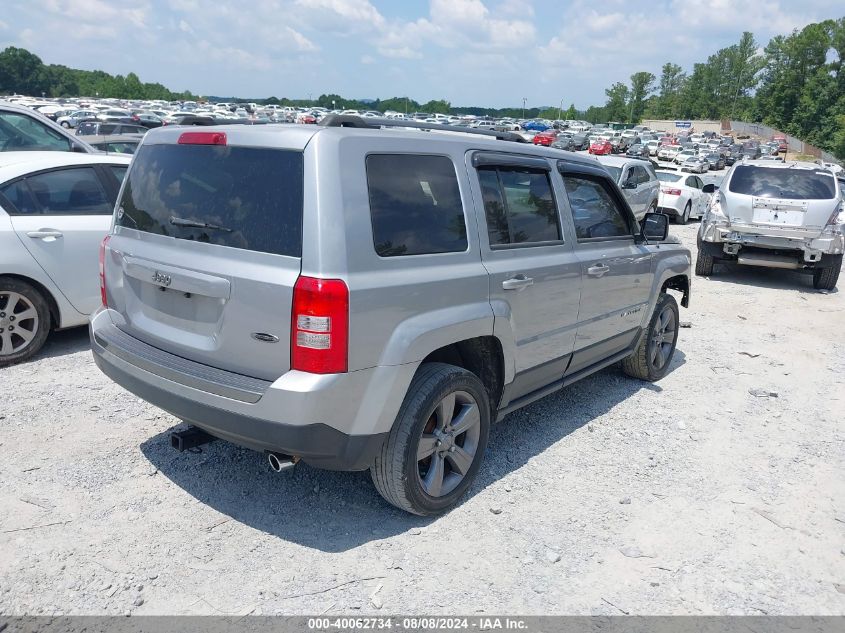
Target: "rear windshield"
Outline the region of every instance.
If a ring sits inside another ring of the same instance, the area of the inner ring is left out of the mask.
[[[603,165],[605,170],[609,172],[614,181],[618,182],[622,172],[622,168],[613,166]]]
[[[301,256],[301,244],[303,201],[303,156],[301,152],[259,148],[197,145],[146,145],[139,149],[128,175],[116,219],[117,225],[161,235],[236,248],[297,257]]]
[[[660,181],[665,182],[676,182],[680,180],[683,176],[679,174],[670,173],[662,172],[656,172],[657,177]]]
[[[773,168],[750,165],[744,165],[736,168],[733,176],[730,181],[729,188],[731,192],[761,197],[774,198],[815,200],[827,200],[835,197],[835,182],[832,174],[804,169],[793,169]]]

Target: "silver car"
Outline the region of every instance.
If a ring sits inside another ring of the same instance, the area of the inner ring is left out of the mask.
[[[656,211],[658,204],[660,185],[656,174],[650,162],[640,159],[609,156],[596,156],[597,160],[606,168],[622,190],[637,219],[641,220],[646,213]]]
[[[150,131],[134,156],[115,211],[114,228],[101,248],[102,307],[90,318],[94,360],[105,373],[128,390],[196,426],[172,436],[177,448],[219,438],[263,452],[275,471],[301,460],[322,468],[371,471],[374,484],[387,501],[414,514],[437,514],[452,506],[469,487],[480,466],[492,424],[518,408],[619,360],[627,374],[653,382],[669,372],[678,332],[678,307],[669,289],[680,292],[685,306],[689,297],[690,251],[667,239],[667,215],[646,215],[640,229],[620,189],[594,160],[571,153],[514,142],[512,132],[454,132],[423,123],[331,115],[320,125],[224,126],[198,129],[165,127]]]
[[[840,184],[831,171],[813,163],[790,162],[786,164],[760,160],[737,163],[729,170],[720,187],[705,185],[703,193],[716,192],[706,214],[702,220],[698,236],[699,248],[695,274],[712,276],[716,262],[731,261],[746,265],[790,269],[812,274],[814,288],[830,290],[836,287],[842,264],[845,241],[843,234],[844,211]]]
[[[686,172],[705,173],[710,169],[710,165],[707,159],[702,156],[696,156],[689,156],[681,163],[680,167],[681,171]]]

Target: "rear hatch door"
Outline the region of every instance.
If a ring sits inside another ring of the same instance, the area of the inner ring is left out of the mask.
[[[109,306],[118,313],[114,318],[118,327],[142,341],[186,359],[265,380],[274,380],[289,369],[290,318],[293,288],[300,271],[303,195],[303,151],[264,147],[145,141],[138,151],[129,170],[115,216],[115,231],[108,245],[106,272]],[[163,130],[154,139],[175,140],[174,130]]]
[[[735,167],[728,186],[729,205],[726,210],[735,229],[747,225],[787,232],[791,229],[800,236],[819,235],[838,205],[835,180],[832,174],[826,170],[801,167],[786,167],[743,164]]]

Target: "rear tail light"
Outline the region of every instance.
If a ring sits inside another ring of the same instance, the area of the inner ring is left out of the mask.
[[[300,276],[294,287],[291,328],[291,369],[319,374],[342,373],[348,371],[348,347],[349,293],[345,282],[337,279],[322,279]]]
[[[106,249],[111,236],[107,235],[101,242],[99,253],[99,279],[101,298],[101,303],[103,307],[108,307],[107,299],[105,273],[105,263]]]
[[[669,189],[662,189],[662,192],[668,195],[672,195],[679,196],[681,195],[681,189],[671,188]]]

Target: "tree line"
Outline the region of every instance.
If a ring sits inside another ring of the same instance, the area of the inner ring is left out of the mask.
[[[694,64],[689,75],[678,65],[670,62],[663,65],[660,79],[646,70],[631,75],[629,84],[617,82],[605,90],[607,99],[604,106],[589,108],[583,115],[587,120],[637,122],[643,119],[729,119],[763,123],[792,135],[845,159],[845,18],[811,24],[788,35],[775,36],[761,51],[751,32],[744,32],[736,44],[716,51],[704,62]]]
[[[578,111],[573,104],[566,108],[505,108],[455,107],[446,99],[420,103],[409,97],[369,100],[348,99],[336,94],[322,94],[315,101],[273,97],[258,99],[207,97],[213,101],[251,102],[280,105],[407,112],[448,113],[498,117],[582,119],[593,122],[619,122],[636,123],[644,119],[730,119],[766,123],[845,159],[845,18],[814,23],[786,35],[775,36],[762,51],[752,33],[744,32],[736,44],[720,49],[687,72],[674,62],[664,63],[659,78],[650,71],[635,72],[628,83],[616,82],[605,90],[606,104]],[[157,83],[142,83],[135,73],[114,76],[104,72],[73,69],[60,65],[45,65],[40,58],[24,49],[9,47],[0,53],[0,94],[18,93],[34,96],[64,97],[79,96],[128,99],[197,100],[190,91],[174,92]]]

